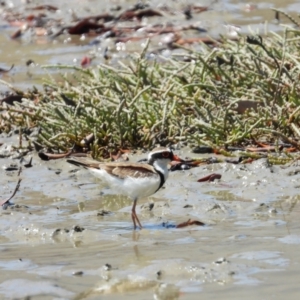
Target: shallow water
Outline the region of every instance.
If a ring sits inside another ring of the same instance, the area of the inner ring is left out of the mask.
[[[12,201],[16,205],[0,211],[0,299],[24,299],[27,295],[31,299],[173,299],[257,299],[299,299],[298,275],[300,267],[300,245],[299,206],[300,190],[298,166],[294,165],[284,169],[279,166],[269,167],[263,159],[247,165],[215,164],[171,173],[164,189],[150,198],[139,201],[137,211],[144,228],[140,231],[133,231],[130,213],[132,202],[114,192],[84,170],[78,170],[63,160],[43,162],[33,153],[33,168],[23,168],[21,187]],[[1,67],[7,67],[14,63],[14,70],[1,78],[22,88],[41,83],[40,78],[45,72],[40,66],[44,64],[78,64],[83,56],[93,51],[101,52],[107,45],[111,47],[113,65],[128,52],[142,49],[142,43],[130,44],[120,50],[109,40],[97,48],[86,45],[86,40],[75,37],[50,42],[44,38],[33,41],[25,38],[18,41],[11,40],[8,36],[16,30],[1,21],[2,34],[0,34]],[[278,32],[283,28],[274,21],[274,13],[269,7],[278,7],[292,13],[300,9],[299,1],[274,1],[270,2],[252,1],[255,9],[247,11],[247,3],[243,1],[217,1],[210,12],[197,15],[198,21],[214,35],[227,30],[223,25],[229,24],[238,25],[242,33],[247,33],[249,23],[253,29],[264,33],[266,27]],[[18,179],[17,172],[7,172],[2,168],[12,163],[18,164],[19,159],[1,158],[0,163],[0,198],[4,199],[12,193]],[[108,11],[109,1],[72,1],[78,15],[89,15],[96,4]],[[205,221],[206,226],[175,229],[173,225],[190,219]],[[223,177],[218,183],[198,183],[198,179],[211,173],[220,173]],[[62,6],[61,12],[67,20],[70,16],[70,6],[64,6],[65,1],[52,1],[53,5]],[[202,157],[191,153],[188,148],[176,152],[181,156]],[[17,143],[17,136],[8,138],[0,137],[0,143]],[[34,67],[26,67],[25,62],[30,58],[37,62]],[[114,1],[114,4],[128,5],[136,1]],[[129,157],[132,162],[147,155],[140,154]],[[181,23],[187,22],[175,16],[172,20]],[[183,0],[171,3],[180,7]],[[153,209],[149,210],[149,203],[154,203]],[[0,84],[0,92],[7,88]],[[153,1],[154,6],[162,1]],[[100,57],[94,63],[102,62]],[[16,4],[21,5],[18,1],[11,1]]]
[[[263,159],[248,165],[231,165],[226,163],[203,166],[189,170],[172,172],[164,189],[154,196],[139,202],[137,212],[145,229],[133,231],[130,213],[131,201],[115,194],[88,172],[67,164],[64,160],[42,162],[34,154],[33,167],[22,171],[21,188],[12,201],[17,205],[1,211],[0,226],[1,253],[0,264],[0,296],[10,298],[20,298],[27,295],[34,299],[97,299],[115,299],[122,295],[122,299],[157,299],[199,299],[199,294],[206,299],[219,297],[238,299],[268,298],[281,299],[288,293],[290,299],[298,298],[298,283],[300,234],[298,216],[300,212],[298,174],[289,177],[288,173],[296,168],[268,167]],[[1,183],[1,195],[9,195],[14,188],[17,177],[13,172],[6,173],[2,170]],[[205,227],[192,226],[180,230],[162,223],[173,225],[190,219],[205,221]],[[199,183],[195,180],[213,172],[222,174],[222,179],[215,183]],[[181,157],[192,156],[187,150],[177,151]],[[96,215],[104,210],[109,211],[106,216]],[[130,159],[134,161],[144,156],[136,155]],[[150,212],[148,203],[154,202],[154,207]],[[1,167],[10,160],[1,159]]]

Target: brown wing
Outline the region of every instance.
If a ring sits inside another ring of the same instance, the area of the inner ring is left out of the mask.
[[[96,160],[90,158],[84,157],[72,157],[68,159],[67,158],[67,162],[78,166],[82,166],[86,168],[99,169],[103,169],[108,173],[114,176],[121,178],[132,177],[136,178],[153,176],[157,174],[152,166],[147,164],[136,163],[116,162],[102,163]]]
[[[122,178],[130,177],[137,178],[143,178],[155,175],[157,174],[152,166],[146,164],[132,163],[108,163],[106,164],[100,165],[100,168],[103,169],[110,174],[117,177]]]
[[[82,166],[86,168],[95,168],[99,169],[100,167],[101,162],[98,161],[94,159],[86,157],[71,157],[66,161],[77,166]]]

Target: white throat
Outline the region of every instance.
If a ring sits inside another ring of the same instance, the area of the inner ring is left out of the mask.
[[[162,173],[164,177],[164,181],[166,181],[168,177],[169,172],[168,169],[168,164],[169,160],[163,159],[158,159],[154,161],[153,166],[158,172]]]

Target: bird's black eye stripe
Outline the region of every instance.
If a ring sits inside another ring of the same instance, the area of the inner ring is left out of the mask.
[[[148,158],[148,164],[153,165],[156,160],[163,159],[167,159],[171,161],[172,161],[174,157],[173,152],[169,150],[170,151],[165,150],[167,151],[159,151],[151,153],[151,154]]]
[[[166,151],[165,151],[163,152],[162,153],[162,157],[167,158],[170,156],[170,152]]]
[[[160,152],[154,153],[152,155],[152,159],[156,159],[167,158],[171,158],[172,156],[172,152],[166,151],[162,151],[164,152]]]

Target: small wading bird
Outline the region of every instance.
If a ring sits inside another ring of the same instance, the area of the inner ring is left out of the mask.
[[[168,164],[172,161],[182,161],[168,148],[158,147],[149,153],[147,163],[112,162],[106,163],[102,163],[94,159],[83,157],[71,157],[66,161],[77,166],[82,166],[90,170],[93,174],[95,176],[106,181],[112,189],[118,191],[118,194],[124,194],[133,199],[132,213],[131,214],[135,230],[137,227],[137,223],[141,230],[142,226],[135,211],[136,208],[137,200],[143,197],[147,197],[157,192],[164,184],[168,177]]]

